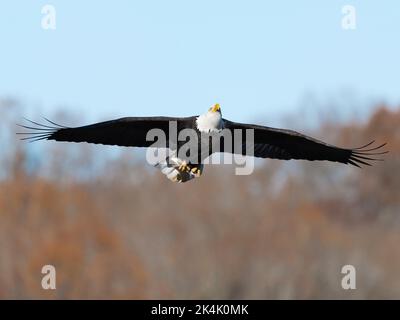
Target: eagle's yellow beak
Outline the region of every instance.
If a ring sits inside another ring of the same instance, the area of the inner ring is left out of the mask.
[[[220,106],[218,103],[216,104],[212,107],[211,107],[209,111],[213,112],[217,112],[220,111]]]

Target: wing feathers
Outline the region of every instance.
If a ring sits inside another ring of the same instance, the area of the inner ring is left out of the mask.
[[[387,143],[374,146],[375,140],[360,147],[351,149],[339,148],[291,130],[279,129],[255,125],[232,122],[224,119],[224,128],[232,131],[237,129],[241,130],[254,129],[254,141],[251,146],[248,141],[242,140],[242,149],[238,153],[247,154],[248,148],[253,147],[255,157],[280,159],[285,160],[296,159],[311,160],[324,160],[349,164],[359,167],[370,164],[375,161],[384,161],[379,157],[389,152],[381,150]],[[73,128],[65,127],[45,118],[46,124],[42,124],[31,120],[25,119],[29,124],[19,126],[30,131],[16,133],[18,134],[27,135],[21,139],[32,142],[42,140],[50,140],[76,142],[85,142],[99,144],[124,146],[145,147],[151,146],[155,142],[146,140],[147,132],[152,129],[160,129],[165,133],[167,145],[170,121],[177,121],[178,130],[193,127],[196,117],[181,118],[163,117],[131,117],[97,123],[91,125]],[[246,135],[242,133],[243,140]]]
[[[225,128],[232,130],[239,129],[243,130],[250,129],[254,129],[254,156],[264,158],[270,158],[286,160],[293,159],[300,159],[313,161],[316,160],[324,160],[349,164],[359,167],[362,165],[371,165],[371,162],[384,160],[374,157],[388,153],[388,151],[380,151],[387,143],[374,146],[375,140],[357,148],[351,149],[340,148],[326,143],[291,130],[279,129],[254,125],[232,122],[225,119]],[[242,154],[245,154],[245,150],[249,147],[244,140],[243,143]]]
[[[21,140],[35,141],[42,140],[50,140],[74,142],[85,142],[97,144],[125,146],[128,147],[146,147],[150,146],[155,142],[146,140],[148,132],[152,129],[161,129],[165,134],[167,145],[168,143],[169,122],[176,121],[178,126],[183,124],[190,126],[193,121],[194,117],[184,118],[162,117],[128,117],[115,120],[107,121],[81,127],[71,128],[63,126],[45,118],[49,124],[43,124],[26,119],[31,125],[20,125],[20,127],[33,131],[18,133],[28,135]]]

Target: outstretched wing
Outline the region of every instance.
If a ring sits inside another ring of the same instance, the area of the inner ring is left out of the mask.
[[[162,117],[128,117],[120,119],[102,122],[80,127],[71,128],[62,126],[46,119],[49,124],[42,124],[25,119],[31,124],[29,126],[21,125],[20,126],[31,131],[17,133],[19,134],[26,135],[23,140],[33,141],[44,140],[51,140],[73,142],[84,142],[97,144],[112,145],[131,147],[148,147],[154,144],[154,141],[149,141],[146,138],[148,132],[153,129],[160,129],[165,133],[166,143],[168,147],[169,131],[169,124],[173,121],[177,123],[177,128],[185,126],[185,123],[193,121],[192,117],[186,118]]]
[[[374,157],[388,153],[380,149],[387,144],[384,144],[373,147],[374,140],[360,148],[350,149],[340,148],[323,142],[291,130],[279,129],[255,125],[239,123],[224,120],[224,128],[232,131],[236,129],[244,130],[249,129],[254,129],[254,144],[250,145],[249,142],[243,141],[240,153],[245,154],[249,147],[253,147],[255,157],[287,160],[294,159],[300,159],[313,161],[316,160],[324,160],[349,164],[359,167],[362,165],[370,165],[369,161],[383,161]],[[241,134],[245,139],[245,131]]]

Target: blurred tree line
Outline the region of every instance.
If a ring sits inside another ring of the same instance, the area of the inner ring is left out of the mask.
[[[310,133],[316,137],[346,147],[357,147],[375,138],[379,142],[388,142],[389,153],[383,162],[361,170],[338,164],[327,163],[266,161],[259,162],[252,176],[235,176],[231,166],[207,166],[204,175],[195,181],[184,184],[173,184],[156,170],[148,166],[138,150],[81,144],[46,142],[30,144],[19,141],[16,135],[23,111],[17,101],[1,99],[0,157],[0,298],[162,298],[215,299],[316,298],[400,298],[400,252],[397,248],[400,241],[400,111],[378,106],[368,121],[341,123],[326,121]],[[57,289],[46,291],[41,288],[41,267],[47,264],[55,265],[57,272]],[[357,289],[346,291],[341,288],[341,267],[347,264],[355,265],[357,272]],[[67,115],[58,122],[69,124]],[[295,128],[301,131],[301,123]]]

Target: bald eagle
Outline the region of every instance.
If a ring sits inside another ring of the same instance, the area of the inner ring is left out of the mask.
[[[373,146],[373,141],[359,148],[349,149],[337,147],[291,130],[279,129],[257,125],[233,122],[222,118],[220,104],[214,104],[205,114],[189,117],[128,117],[72,128],[59,125],[52,121],[45,119],[49,123],[43,124],[26,119],[31,124],[19,126],[29,130],[18,134],[28,135],[21,140],[35,141],[42,140],[50,140],[70,142],[84,142],[98,144],[131,147],[144,147],[167,148],[172,152],[154,164],[171,180],[177,182],[185,182],[200,176],[203,172],[205,159],[215,152],[227,152],[239,155],[249,155],[260,158],[268,158],[285,160],[298,159],[313,161],[322,160],[352,165],[358,167],[369,165],[371,161],[383,161],[375,157],[388,153],[380,149],[386,144]],[[238,138],[232,140],[227,138],[227,134],[234,136],[234,131],[251,131],[251,139],[242,135]],[[152,139],[148,134],[155,130],[165,134],[164,141]],[[184,139],[173,141],[172,135],[178,136],[188,130],[193,134],[186,134]],[[195,157],[187,152],[179,152],[188,147],[195,147]],[[171,124],[175,125],[175,133],[171,133]]]

